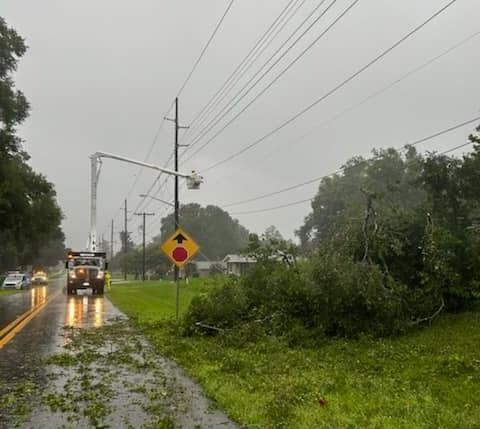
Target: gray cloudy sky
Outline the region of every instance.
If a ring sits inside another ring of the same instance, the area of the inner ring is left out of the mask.
[[[69,247],[85,247],[89,225],[89,155],[99,150],[144,160],[164,115],[227,6],[229,0],[42,0],[1,0],[0,15],[26,39],[29,48],[15,77],[18,87],[25,92],[32,105],[31,116],[21,129],[33,166],[55,184],[60,204],[65,214],[64,229]],[[479,30],[480,6],[479,0],[460,0],[377,64],[277,134],[229,162],[206,172],[201,191],[182,190],[182,202],[223,205],[261,195],[335,170],[353,155],[367,155],[372,148],[402,145],[480,115],[480,39],[478,35],[454,51],[375,98],[332,121],[333,117]],[[201,170],[254,142],[340,83],[443,6],[449,0],[360,0],[344,18],[241,116],[181,168]],[[181,123],[188,125],[287,4],[287,0],[236,0],[212,43],[180,97]],[[105,159],[99,189],[99,234],[108,234],[110,220],[115,217],[116,229],[121,229],[121,203],[134,182],[139,168]],[[188,153],[192,153],[259,92],[354,0],[338,0],[325,16],[221,123]],[[309,202],[275,211],[235,215],[250,230],[260,232],[273,223],[286,236],[291,238],[309,210]],[[244,85],[321,0],[295,1],[299,9],[238,85]],[[144,170],[129,197],[129,207],[153,211],[158,215],[150,219],[149,237],[159,232],[159,219],[169,209],[154,201],[140,206],[139,194],[148,191],[157,173]],[[230,208],[232,212],[259,210],[313,197],[317,183],[275,196]],[[148,161],[164,165],[173,148],[173,125],[165,122]],[[464,142],[473,125],[418,146],[422,150],[444,150]],[[139,242],[139,218],[132,218],[128,226]],[[156,196],[170,200],[173,185],[169,182]],[[185,136],[195,137],[203,128],[194,126]]]

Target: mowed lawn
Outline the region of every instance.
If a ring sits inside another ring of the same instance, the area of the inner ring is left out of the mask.
[[[117,285],[113,282],[111,290],[108,294],[111,300],[121,309],[131,317],[138,320],[139,323],[154,322],[161,320],[175,318],[176,310],[176,289],[173,281],[146,281],[144,282],[135,282]],[[185,312],[193,297],[204,290],[204,281],[197,279],[193,279],[187,286],[184,282],[180,282],[179,293],[179,309],[182,315]]]
[[[111,294],[113,301],[128,314],[136,317],[159,352],[174,359],[202,384],[209,395],[245,428],[337,429],[352,428],[404,429],[425,428],[480,428],[480,313],[474,312],[443,316],[429,328],[415,330],[399,338],[381,340],[366,338],[358,340],[329,339],[312,342],[306,347],[294,334],[283,340],[262,336],[251,342],[254,332],[226,333],[219,336],[182,337],[170,322],[160,322],[175,315],[173,284],[151,284],[136,286],[117,286]],[[181,289],[183,312],[193,296],[206,288],[202,285],[196,284]]]

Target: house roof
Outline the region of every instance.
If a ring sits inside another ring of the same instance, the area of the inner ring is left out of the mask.
[[[255,263],[257,262],[255,258],[243,255],[229,254],[231,255],[226,255],[224,259],[223,260],[224,263]]]
[[[221,261],[197,261],[193,262],[195,263],[198,270],[208,270],[214,265],[223,265],[223,262]]]

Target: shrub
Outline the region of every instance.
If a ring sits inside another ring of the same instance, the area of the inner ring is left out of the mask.
[[[408,319],[403,299],[403,295],[406,289],[403,285],[393,279],[390,275],[386,274],[376,265],[363,262],[357,262],[347,256],[338,253],[330,254],[323,253],[317,256],[313,263],[311,272],[314,325],[323,327],[324,331],[327,335],[354,336],[365,334],[380,336],[392,335],[405,329]]]
[[[185,333],[190,334],[196,332],[205,332],[216,333],[215,329],[206,330],[197,324],[214,327],[220,330],[236,326],[245,320],[247,306],[247,302],[244,291],[239,282],[231,278],[229,282],[213,289],[211,292],[199,295],[192,300],[184,320]]]

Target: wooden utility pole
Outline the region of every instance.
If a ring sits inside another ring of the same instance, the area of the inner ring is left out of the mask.
[[[124,238],[123,243],[124,257],[124,280],[127,280],[127,267],[126,263],[127,249],[128,240],[127,239],[128,235],[127,228],[127,221],[128,223],[127,216],[127,201],[125,198],[124,211]]]
[[[183,127],[179,125],[179,109],[178,96],[175,100],[175,116],[173,119],[167,118],[166,119],[175,123],[175,127],[174,136],[175,134],[174,143],[174,171],[178,173],[178,148],[183,146],[179,144],[178,138],[179,136],[179,130],[189,128],[187,127]],[[180,205],[179,198],[179,177],[177,173],[174,179],[174,232],[179,228],[179,209]],[[176,317],[178,321],[179,313],[179,269],[175,264],[174,271],[174,281],[176,285]]]
[[[146,261],[146,216],[153,216],[154,214],[155,213],[150,213],[144,212],[142,213],[135,213],[135,215],[139,216],[143,216],[143,248],[142,269],[142,281],[145,281]]]

